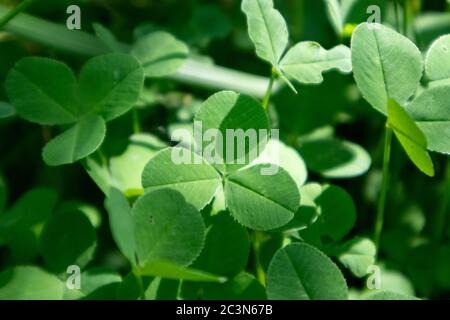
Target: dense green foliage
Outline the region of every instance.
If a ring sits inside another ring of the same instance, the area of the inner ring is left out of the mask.
[[[450,4],[444,0],[293,0],[81,1],[43,0],[27,1],[14,8],[18,1],[0,1],[0,299],[348,299],[389,300],[450,298],[450,163],[447,157],[450,151]],[[230,132],[264,131],[267,135],[243,140],[244,151],[232,150],[222,139]],[[72,3],[81,6],[81,30],[66,29],[67,9]],[[379,8],[381,21],[373,21]]]

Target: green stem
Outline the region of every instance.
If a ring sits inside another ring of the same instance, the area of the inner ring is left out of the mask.
[[[400,12],[399,7],[400,5],[399,0],[394,0],[395,19],[396,21],[396,30],[401,33],[400,20]]]
[[[437,243],[440,243],[443,239],[448,221],[447,215],[449,211],[449,203],[450,181],[450,162],[447,161],[445,180],[443,182],[441,195],[443,199],[437,214],[434,224],[433,240]]]
[[[145,292],[143,282],[142,277],[137,267],[133,267],[132,270],[132,271],[138,282],[140,288],[140,292],[141,298],[142,300],[146,300]]]
[[[272,68],[270,80],[264,97],[262,101],[262,105],[264,109],[267,109],[269,104],[273,89],[274,84],[277,77],[277,73],[275,69],[273,68]]]
[[[408,25],[409,19],[408,21],[409,15],[409,7],[408,2],[407,0],[403,0],[403,34],[406,36],[408,36]]]
[[[254,230],[252,245],[253,243],[253,249],[255,266],[256,276],[259,282],[265,287],[265,283],[266,279],[264,268],[262,266],[260,258],[260,249],[262,240],[264,236],[261,232],[255,231]]]
[[[26,10],[29,6],[33,4],[36,0],[25,0],[20,3],[14,8],[4,15],[0,20],[0,29],[1,29],[10,21],[14,18],[20,13]]]
[[[379,251],[380,239],[383,227],[385,211],[387,193],[389,184],[389,167],[391,150],[391,146],[393,131],[388,125],[386,125],[385,142],[384,146],[383,167],[383,172],[381,188],[380,192],[375,225],[374,236],[374,242],[377,249],[377,255]]]
[[[135,108],[132,109],[133,125],[133,131],[136,135],[136,133],[140,133],[142,130],[139,118],[138,110]]]

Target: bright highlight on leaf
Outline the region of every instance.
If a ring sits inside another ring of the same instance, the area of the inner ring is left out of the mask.
[[[421,53],[415,45],[410,40],[391,29],[379,24],[373,24],[363,23],[357,27],[353,34],[351,42],[353,72],[356,83],[363,96],[375,109],[384,114],[387,114],[386,102],[390,97],[402,104],[406,103],[418,87],[423,73],[423,61]]]
[[[439,85],[425,90],[419,95],[406,107],[409,112],[425,135],[428,143],[427,147],[431,151],[447,154],[450,154],[450,110],[449,106],[450,92],[450,85]]]
[[[352,70],[350,49],[343,45],[338,46],[328,51],[324,49],[316,42],[300,42],[289,50],[280,62],[280,70],[290,78],[294,79],[301,83],[310,84],[322,83],[323,79],[322,73],[332,69],[337,69],[344,73],[348,73]]]
[[[436,40],[431,46],[427,53],[425,60],[425,74],[428,80],[431,81],[431,85],[446,84],[450,84],[450,35],[445,35]]]
[[[406,111],[394,100],[390,99],[388,103],[388,119],[387,126],[392,129],[408,156],[415,165],[418,168],[428,176],[434,176],[434,167],[430,156],[427,151],[427,141],[425,136]]]
[[[283,17],[277,10],[273,8],[273,0],[242,0],[242,10],[247,16],[249,35],[255,46],[257,55],[261,58],[272,64],[272,66],[277,66],[287,46],[289,36],[286,23]]]
[[[164,32],[154,32],[139,39],[132,49],[131,53],[140,61],[145,71],[146,77],[161,77],[170,75],[176,72],[183,65],[187,58],[189,53],[188,47],[182,42],[173,37],[171,34]]]

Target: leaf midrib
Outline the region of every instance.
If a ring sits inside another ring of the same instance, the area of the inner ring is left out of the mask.
[[[278,206],[292,213],[293,214],[295,214],[295,211],[294,211],[282,204],[275,201],[275,200],[268,198],[262,194],[236,181],[234,181],[230,179],[227,180],[227,182],[234,184],[242,188],[250,191],[254,193],[264,199],[269,201],[269,202],[273,203]]]
[[[267,19],[265,15],[262,7],[259,1],[260,0],[253,0],[257,2],[257,5],[260,11],[263,21],[265,27],[268,35],[269,37],[269,42],[271,47],[274,60],[275,64],[278,64],[279,60],[279,58],[277,57],[275,48],[271,33],[268,26]],[[269,8],[269,10],[274,10],[273,8]]]
[[[16,71],[20,74],[30,83],[33,88],[34,88],[48,99],[54,103],[57,107],[65,113],[65,114],[70,116],[74,122],[79,118],[73,113],[64,107],[61,103],[57,101],[33,81],[24,73],[20,71]]]

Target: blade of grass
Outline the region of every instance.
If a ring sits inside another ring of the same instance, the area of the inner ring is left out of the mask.
[[[20,13],[26,10],[29,6],[33,4],[36,0],[24,0],[15,7],[8,12],[3,16],[0,19],[0,30]]]

